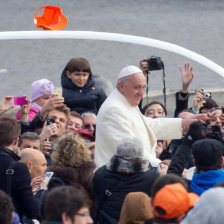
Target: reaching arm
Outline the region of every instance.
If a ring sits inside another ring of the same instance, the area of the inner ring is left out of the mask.
[[[171,161],[171,163],[168,169],[167,173],[171,173],[176,174],[180,176],[182,176],[182,174],[189,158],[190,157],[191,149],[189,144],[183,143],[179,146]]]
[[[13,96],[8,96],[4,97],[0,105],[0,114],[2,114],[11,109],[15,107],[15,106],[10,104],[11,100],[12,100]]]

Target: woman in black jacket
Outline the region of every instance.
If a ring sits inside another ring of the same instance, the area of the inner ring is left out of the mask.
[[[63,98],[64,96],[65,104],[72,110],[70,111],[75,111],[81,114],[88,111],[92,112],[97,114],[100,107],[106,98],[106,96],[103,90],[95,85],[95,83],[92,77],[92,74],[89,62],[83,58],[72,58],[67,64],[64,69],[61,76],[61,82],[63,93],[62,91]]]
[[[130,192],[144,192],[150,196],[151,188],[155,180],[159,175],[157,171],[155,171],[147,160],[143,160],[143,146],[139,139],[135,137],[128,137],[130,138],[123,139],[118,145],[116,154],[112,157],[110,161],[107,165],[103,166],[96,171],[93,180],[93,187],[95,195],[95,200],[97,212],[96,224],[117,224],[119,220],[121,209],[125,196]]]

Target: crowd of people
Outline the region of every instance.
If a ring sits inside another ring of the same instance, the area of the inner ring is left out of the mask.
[[[188,62],[180,69],[182,84],[182,89],[176,93],[176,107],[173,112],[173,118],[168,118],[166,108],[161,102],[153,101],[145,105],[143,99],[145,91],[146,80],[149,70],[149,65],[147,59],[142,59],[138,67],[130,65],[123,68],[118,74],[116,88],[107,96],[102,88],[96,86],[89,62],[83,58],[72,58],[66,65],[62,72],[61,77],[62,97],[55,93],[53,82],[47,79],[36,80],[31,85],[31,94],[26,103],[20,106],[14,114],[9,112],[16,109],[13,103],[14,96],[4,96],[0,105],[0,223],[8,224],[12,223],[16,224],[21,223],[28,224],[39,223],[52,224],[56,223],[69,224],[110,224],[179,223],[183,224],[206,223],[222,223],[224,204],[222,198],[224,194],[224,153],[223,132],[224,116],[222,107],[215,102],[210,93],[206,93],[201,89],[196,90],[193,99],[193,105],[188,105],[190,85],[194,77],[194,70]]]

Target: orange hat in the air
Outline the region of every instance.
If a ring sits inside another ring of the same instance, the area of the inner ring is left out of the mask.
[[[64,28],[67,24],[67,18],[62,14],[62,10],[60,7],[54,6],[41,6],[36,12],[34,16],[34,22],[35,26],[41,28],[45,30],[60,30]],[[41,16],[37,16],[37,15],[41,9],[42,10],[42,9],[44,10],[42,15]]]

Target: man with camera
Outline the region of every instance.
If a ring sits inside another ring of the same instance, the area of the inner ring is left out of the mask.
[[[182,144],[179,147],[173,157],[169,168],[167,173],[172,173],[177,174],[181,176],[183,172],[185,166],[189,158],[191,153],[193,154],[193,161],[196,168],[192,180],[185,179],[188,183],[191,190],[200,195],[206,190],[214,186],[214,185],[224,181],[224,170],[222,169],[224,165],[224,152],[223,135],[218,125],[209,127],[199,122],[195,122],[190,125],[189,130],[184,139]]]
[[[163,118],[155,119],[147,118],[141,114],[138,105],[142,98],[144,93],[144,88],[146,85],[146,79],[142,71],[137,66],[127,66],[121,70],[118,76],[117,86],[101,107],[97,116],[96,143],[95,161],[98,167],[106,164],[115,152],[118,141],[129,136],[134,136],[140,139],[144,145],[144,159],[149,160],[152,166],[157,166],[161,161],[156,158],[155,150],[157,143],[157,139],[161,140],[170,139],[177,139],[182,137],[182,127],[189,126],[189,124],[196,120],[186,119],[184,120],[176,118]]]

